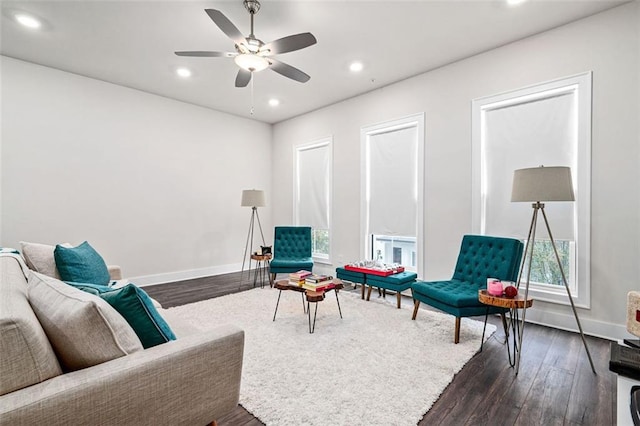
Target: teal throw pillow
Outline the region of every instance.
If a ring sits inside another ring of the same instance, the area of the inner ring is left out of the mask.
[[[87,283],[83,283],[71,282],[67,281],[66,284],[74,287],[84,291],[98,296],[102,293],[107,292],[115,290],[109,286]]]
[[[91,246],[87,241],[76,247],[68,248],[57,244],[54,250],[54,257],[56,266],[63,281],[71,282],[88,283],[102,285],[107,285],[110,281],[110,277],[107,266],[103,259]]]
[[[176,339],[174,334],[166,322],[157,311],[148,295],[140,288],[130,283],[120,289],[101,293],[99,295],[120,313],[134,330],[145,349]]]

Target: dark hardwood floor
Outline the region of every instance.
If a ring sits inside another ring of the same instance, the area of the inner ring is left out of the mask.
[[[609,341],[587,336],[587,340],[598,375],[592,373],[582,342],[578,334],[532,324],[526,324],[520,370],[517,377],[508,364],[501,323],[498,317],[490,317],[489,321],[498,326],[498,331],[485,343],[483,351],[476,354],[454,378],[452,382],[420,422],[419,426],[436,425],[590,425],[604,426],[616,424],[616,377],[608,370],[609,352]],[[254,284],[246,282],[240,286],[240,273],[235,273],[146,287],[146,291],[166,308],[216,297],[252,288]],[[239,405],[233,412],[218,421],[219,426],[252,426],[264,424]],[[387,297],[391,309],[395,304],[395,297]],[[403,297],[403,304],[412,305],[411,298]],[[454,321],[452,316],[452,339]],[[327,425],[333,424],[327,418]]]

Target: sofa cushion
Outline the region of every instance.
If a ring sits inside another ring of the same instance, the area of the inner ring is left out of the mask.
[[[103,259],[87,241],[85,241],[77,247],[68,248],[61,245],[57,245],[54,251],[55,262],[61,277],[62,281],[81,282],[103,285],[107,285],[110,281],[109,271],[106,264]]]
[[[129,284],[120,289],[100,293],[100,297],[104,299],[120,313],[134,330],[145,349],[151,347],[177,339],[167,323],[158,312],[151,299],[143,290],[133,284]]]
[[[0,396],[38,383],[63,373],[60,365],[43,329],[29,304],[27,297],[27,282],[17,259],[9,257],[0,257]]]
[[[53,278],[32,271],[28,281],[28,296],[32,307],[63,367],[69,370],[76,370],[102,363],[143,349],[135,333],[124,318],[112,307],[99,297],[82,291]]]
[[[20,242],[22,255],[27,265],[31,270],[59,279],[60,277],[54,258],[54,252],[55,246],[51,245],[36,243],[24,242]],[[69,243],[64,243],[60,246],[67,247],[72,247]]]

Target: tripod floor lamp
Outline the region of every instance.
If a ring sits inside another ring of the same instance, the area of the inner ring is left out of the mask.
[[[243,207],[251,207],[252,211],[247,238],[244,251],[241,275],[240,283],[242,283],[243,274],[245,265],[245,261],[247,257],[247,250],[249,247],[249,263],[248,270],[251,271],[251,253],[253,253],[254,227],[255,222],[257,221],[260,233],[262,244],[266,246],[258,212],[258,207],[265,207],[265,195],[263,190],[243,190],[242,194],[241,205]]]
[[[525,290],[525,300],[528,295],[531,274],[538,213],[541,211],[555,255],[566,291],[593,373],[596,374],[592,359],[570,291],[553,236],[547,218],[543,201],[549,202],[562,201],[575,201],[571,176],[571,171],[569,167],[541,167],[514,170],[514,175],[511,202],[532,202],[533,213],[522,264],[518,276],[518,289],[521,283],[523,272],[528,254],[528,265]],[[522,321],[525,321],[526,310],[524,310]],[[521,342],[522,335],[518,336]]]

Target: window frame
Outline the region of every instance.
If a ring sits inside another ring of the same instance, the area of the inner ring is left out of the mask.
[[[591,181],[592,71],[558,79],[495,95],[474,99],[472,105],[472,231],[484,235],[485,205],[484,195],[486,191],[483,170],[485,162],[486,130],[485,114],[494,109],[520,105],[530,101],[551,98],[563,93],[576,95],[577,115],[577,140],[575,165],[572,169],[576,199],[574,206],[574,232],[575,270],[573,279],[575,286],[571,293],[576,306],[589,309],[591,304],[590,271]],[[570,304],[565,287],[531,282],[529,288],[529,294],[537,300],[566,305]],[[542,230],[545,226],[543,218],[539,214],[537,226]],[[551,230],[553,233],[553,218],[549,218]],[[529,224],[523,223],[523,228],[527,228]],[[526,283],[526,276],[521,280]]]
[[[301,226],[299,218],[299,213],[300,201],[298,195],[300,171],[299,162],[299,152],[320,148],[326,146],[328,147],[328,155],[329,159],[327,179],[328,191],[327,198],[327,217],[329,240],[329,253],[326,255],[313,252],[314,242],[314,229],[312,226],[312,257],[315,262],[326,264],[332,264],[332,221],[333,189],[333,136],[328,136],[310,142],[297,145],[293,147],[294,166],[293,171],[293,213],[294,221],[297,226]]]

